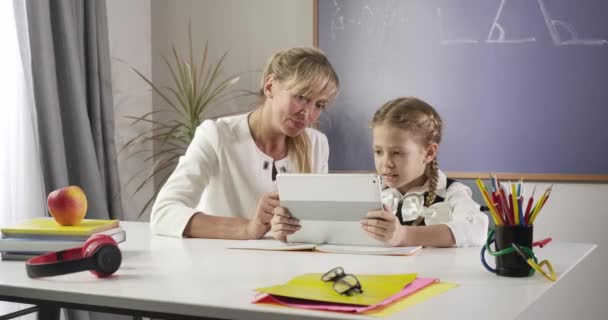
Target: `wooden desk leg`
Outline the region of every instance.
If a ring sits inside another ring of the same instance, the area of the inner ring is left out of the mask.
[[[58,307],[54,304],[42,304],[38,305],[39,310],[38,313],[37,320],[59,320],[60,318],[60,308]]]

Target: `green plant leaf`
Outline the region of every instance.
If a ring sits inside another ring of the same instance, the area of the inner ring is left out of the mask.
[[[177,165],[177,160],[173,160],[175,161],[163,161],[158,165],[154,165],[152,172],[141,182],[134,192],[134,194],[135,194],[141,190],[145,185],[151,182],[154,177],[164,170],[168,169]],[[176,159],[179,157],[173,157],[172,158]]]
[[[163,127],[168,127],[163,122],[154,120],[148,119],[144,116],[140,117],[134,116],[125,116],[125,118],[131,119],[135,120],[131,123],[133,125],[137,123],[138,122],[145,122],[150,123]]]
[[[146,163],[155,158],[161,157],[162,156],[166,154],[170,154],[174,155],[170,158],[174,158],[177,159],[183,155],[183,153],[179,152],[174,152],[170,150],[164,150],[162,151],[157,153],[150,156],[143,160],[142,159],[142,163]],[[138,170],[126,183],[126,185],[128,185],[132,183],[135,179],[136,178],[142,174],[147,171],[154,166],[154,162],[153,161],[152,165],[145,166]],[[180,150],[180,148],[172,148],[175,150]]]
[[[189,118],[189,112],[186,110],[189,110],[188,103],[188,101],[184,99],[184,94],[179,92],[174,89],[175,88],[166,87],[166,89],[174,95],[179,102],[180,105],[184,111],[181,114],[181,111],[179,115],[184,118]]]
[[[189,95],[190,87],[188,79],[188,71],[183,62],[179,57],[175,48],[175,46],[172,46],[172,52],[173,52],[177,69],[178,79],[177,83],[179,83],[178,89],[179,87],[182,91],[178,90],[185,100],[187,100]],[[191,111],[188,107],[188,103],[182,105],[184,112],[190,116],[191,116]]]
[[[196,61],[191,23],[188,23],[188,45],[185,59],[181,57],[175,45],[171,45],[169,56],[162,55],[162,60],[170,74],[170,84],[161,86],[155,83],[141,72],[124,61],[151,89],[153,93],[158,95],[164,103],[159,109],[145,113],[140,116],[127,116],[131,121],[131,126],[140,126],[145,129],[133,137],[121,148],[121,152],[125,150],[130,150],[130,157],[147,152],[141,161],[143,168],[128,180],[129,184],[133,183],[135,177],[142,177],[137,186],[133,195],[139,192],[146,185],[161,178],[161,184],[167,180],[179,159],[186,151],[193,139],[197,129],[204,120],[208,110],[213,107],[219,106],[223,100],[232,96],[230,90],[240,79],[239,73],[228,77],[222,76],[222,71],[228,52],[225,53],[213,63],[209,57],[208,41],[206,41],[198,64]],[[150,206],[155,199],[158,191],[154,191],[140,212],[140,217]],[[152,141],[152,151],[148,145]],[[136,146],[141,150],[133,151]]]
[[[124,61],[124,60],[119,59],[117,60],[121,61],[126,64],[143,80],[151,87],[153,91],[159,95],[168,105],[177,110],[177,108],[170,99],[167,98],[155,84],[138,70],[129,64]]]
[[[208,77],[209,77],[211,66],[207,67],[208,47],[208,43],[206,40],[203,55],[199,69],[200,70],[200,74],[198,76],[198,81],[201,85],[202,89],[204,87]],[[204,78],[201,83],[201,79],[204,74],[206,78]],[[206,72],[204,71],[207,70]]]
[[[149,198],[145,205],[143,207],[140,211],[136,219],[139,220],[143,215],[147,209],[153,202],[156,198],[157,197],[157,193],[153,193]],[[170,173],[168,173],[164,175],[164,176],[161,180],[159,184],[159,185],[163,185],[168,179],[170,177]]]
[[[125,157],[125,160],[129,160],[134,158],[136,156],[143,153],[148,153],[153,154],[154,150],[152,149],[141,149],[134,151],[130,153],[130,154]]]
[[[174,84],[176,88],[172,90],[176,91],[174,92],[179,92],[178,96],[182,97],[183,95],[184,89],[180,80],[176,74],[176,71],[174,67],[173,67],[165,56],[163,56],[163,58],[169,70]],[[183,108],[185,104],[183,102],[182,104],[182,108]],[[183,112],[187,111],[184,109],[182,109]]]
[[[192,95],[193,99],[192,99],[191,103],[194,104],[195,97],[197,96],[197,71],[193,56],[192,33],[191,27],[191,23],[189,23],[188,33],[189,41],[189,52],[190,54],[189,59],[190,57],[189,62],[190,80],[192,88]]]

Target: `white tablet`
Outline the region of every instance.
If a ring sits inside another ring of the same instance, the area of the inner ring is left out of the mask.
[[[364,218],[369,211],[380,210],[382,206],[381,199],[381,180],[376,174],[291,174],[279,173],[277,177],[277,184],[281,206],[287,208],[293,216],[299,219],[302,228],[287,238],[291,242],[305,242],[319,244],[356,245],[384,245],[384,243],[369,236],[361,228],[360,219]]]

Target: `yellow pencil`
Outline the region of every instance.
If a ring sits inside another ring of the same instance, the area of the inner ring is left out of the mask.
[[[515,224],[515,225],[519,225],[520,223],[518,205],[518,201],[517,197],[515,184],[511,184],[511,189],[513,205],[513,213]]]
[[[482,181],[478,178],[476,182],[484,199],[484,200],[488,206],[489,209],[495,224],[496,225],[503,225],[502,220],[498,215],[497,210],[494,206]]]
[[[484,186],[482,181],[478,178],[476,179],[476,183],[484,200],[488,206],[495,222],[496,224],[497,222],[496,218],[492,212],[491,205],[491,204],[484,191],[485,191],[485,186]]]
[[[540,211],[544,205],[550,194],[552,190],[553,185],[552,185],[542,194],[541,198],[535,207],[535,209],[531,215],[530,220],[530,224],[533,224]]]
[[[544,193],[541,198],[534,208],[534,209],[530,217],[530,224],[533,224],[536,217],[541,207],[544,202]]]

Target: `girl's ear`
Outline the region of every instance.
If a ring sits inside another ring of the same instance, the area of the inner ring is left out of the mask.
[[[267,98],[271,98],[273,97],[273,93],[275,89],[276,85],[275,86],[276,82],[274,75],[275,74],[269,74],[265,79],[263,88],[264,94]]]
[[[425,163],[427,164],[434,160],[437,156],[438,150],[438,144],[436,143],[431,143],[426,149],[425,159]]]

